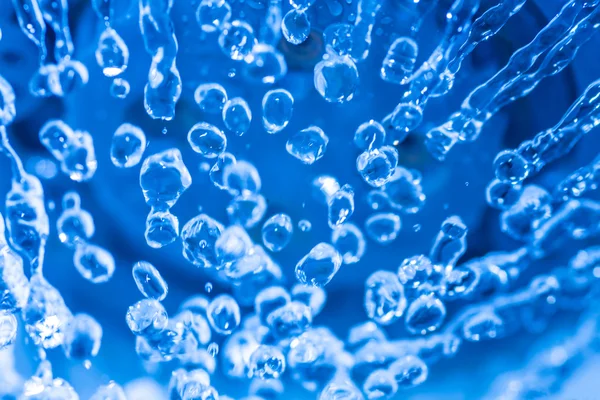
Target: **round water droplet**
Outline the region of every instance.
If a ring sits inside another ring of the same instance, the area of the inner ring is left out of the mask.
[[[428,376],[428,367],[420,358],[413,355],[407,355],[400,358],[394,362],[388,367],[388,371],[392,374],[399,387],[405,389],[417,386],[425,382]]]
[[[313,286],[309,286],[302,284],[295,284],[292,289],[292,297],[294,301],[300,302],[305,304],[310,307],[313,317],[319,314],[322,310],[324,308],[327,296],[325,290],[320,287]]]
[[[352,53],[354,25],[343,23],[336,23],[328,25],[323,34],[326,50],[329,53],[339,56],[347,56]]]
[[[246,191],[232,199],[226,209],[229,219],[232,224],[239,224],[249,229],[257,225],[264,216],[266,212],[267,206],[265,198],[261,195]]]
[[[161,332],[167,327],[168,319],[167,313],[161,303],[155,300],[147,299],[143,299],[128,308],[126,317],[126,321],[130,330],[136,335],[140,335],[150,337]]]
[[[102,69],[104,75],[108,77],[114,77],[124,72],[127,68],[129,56],[129,51],[126,44],[113,28],[106,28],[99,38],[98,46],[95,54],[97,63]]]
[[[246,101],[243,98],[237,97],[226,102],[223,108],[222,113],[223,122],[228,130],[237,135],[240,136],[244,135],[250,128],[252,119],[252,113]]]
[[[425,283],[432,273],[433,267],[430,260],[425,256],[419,255],[404,259],[399,268],[397,274],[406,292],[406,296],[410,299],[414,297],[417,289]]]
[[[237,20],[225,25],[222,29],[218,41],[220,47],[225,54],[233,60],[242,60],[251,53],[256,42],[254,32],[251,26],[245,22]]]
[[[244,59],[246,68],[244,70],[245,77],[252,81],[265,84],[272,84],[280,80],[287,72],[287,66],[284,56],[276,49],[270,45],[262,43],[258,43],[254,47],[251,53]]]
[[[344,103],[352,99],[359,85],[359,76],[357,68],[352,59],[347,56],[341,57],[330,56],[327,60],[320,61],[315,67],[314,72],[314,86],[319,93],[326,101],[331,102]]]
[[[137,287],[142,294],[147,298],[154,299],[160,301],[164,300],[166,297],[168,292],[168,288],[167,284],[158,271],[153,265],[145,261],[141,261],[136,263],[135,263],[132,269],[132,274]]]
[[[521,155],[514,151],[510,150],[499,152],[494,161],[494,166],[496,178],[501,181],[506,182],[518,183],[521,182],[527,178],[530,172],[530,165]]]
[[[379,369],[372,372],[367,378],[363,386],[363,390],[368,400],[385,399],[391,398],[398,390],[398,386],[391,372],[384,369]]]
[[[260,191],[262,184],[260,176],[254,165],[246,161],[242,160],[235,162],[228,161],[224,167],[223,176],[223,181],[225,186],[230,193],[237,195],[246,193],[247,192],[258,194]]]
[[[385,146],[380,148],[364,152],[357,157],[356,163],[357,169],[365,182],[374,187],[381,187],[390,181],[395,173],[398,162],[398,152],[393,146]]]
[[[57,228],[59,240],[63,243],[71,247],[84,242],[92,237],[95,231],[95,227],[93,219],[90,213],[84,210],[77,208],[67,208],[62,212],[57,221]]]
[[[98,322],[92,317],[86,314],[76,314],[69,324],[65,332],[63,347],[65,354],[67,358],[81,361],[88,360],[98,354],[100,348],[102,336],[102,328]]]
[[[286,144],[286,149],[288,153],[298,159],[305,164],[312,164],[324,156],[329,139],[325,134],[322,129],[316,126],[311,126],[298,132],[289,139]]]
[[[253,247],[252,241],[245,230],[241,226],[233,225],[225,229],[215,243],[215,254],[220,264],[226,266],[238,260],[248,254]]]
[[[116,167],[123,168],[129,168],[139,164],[146,148],[146,137],[143,131],[138,127],[128,123],[124,123],[115,131],[111,145],[111,161]]]
[[[286,40],[291,44],[298,45],[307,40],[311,30],[311,25],[305,12],[294,9],[288,11],[281,22],[281,30]]]
[[[171,207],[175,204],[179,197],[192,183],[191,175],[183,162],[181,153],[178,149],[174,148],[148,156],[144,161],[140,171],[140,183],[145,199],[146,203],[152,207]]]
[[[315,286],[324,286],[330,282],[339,269],[342,263],[342,257],[333,246],[327,243],[319,243],[306,255],[298,262],[295,268],[296,277],[300,283],[307,284],[311,284]]]
[[[380,148],[384,145],[386,134],[384,127],[376,121],[371,120],[360,125],[356,131],[354,137],[354,144],[360,149],[364,151]]]
[[[362,231],[355,225],[351,223],[345,223],[332,230],[331,242],[339,253],[341,253],[344,264],[352,264],[360,261],[366,250],[366,243]]]
[[[394,209],[407,214],[413,214],[419,212],[425,204],[426,198],[420,183],[420,174],[414,170],[408,170],[402,167],[396,167],[394,173],[389,182],[385,185],[384,189],[389,205]]]
[[[396,239],[401,227],[401,221],[398,215],[391,213],[379,213],[371,215],[366,221],[365,224],[366,233],[370,238],[378,243],[385,245],[390,243]]]
[[[115,78],[112,82],[110,88],[110,95],[116,98],[122,99],[126,98],[130,91],[130,85],[128,81],[124,79],[120,78]]]
[[[286,247],[291,240],[293,232],[293,226],[291,218],[288,215],[280,213],[269,218],[264,224],[262,228],[262,235],[263,243],[267,249],[273,252],[277,252]]]
[[[200,214],[187,222],[182,229],[181,234],[181,238],[183,242],[183,254],[186,259],[193,264],[202,267],[206,268],[219,264],[215,252],[215,243],[225,228],[217,221],[205,214]]]
[[[219,129],[213,125],[205,122],[201,122],[194,125],[188,133],[187,140],[194,151],[209,159],[215,158],[225,151],[227,144],[227,139],[224,133]]]
[[[194,99],[199,108],[206,113],[216,114],[220,113],[228,99],[227,93],[224,87],[217,83],[206,83],[204,84],[200,84],[196,89],[194,93]]]
[[[444,304],[436,297],[432,295],[426,295],[424,294],[413,301],[409,306],[406,313],[405,325],[407,330],[414,334],[420,333],[423,334],[437,330],[442,323],[446,315],[446,310]]]
[[[273,286],[264,289],[259,292],[254,300],[255,310],[260,320],[264,324],[266,324],[270,314],[277,309],[284,306],[292,300],[288,292],[283,287]]]
[[[161,248],[175,241],[179,235],[179,219],[169,211],[159,211],[151,210],[146,221],[145,238],[148,245],[153,248]]]
[[[377,271],[370,276],[365,283],[365,293],[364,304],[368,317],[382,325],[388,325],[394,322],[403,315],[406,305],[406,301],[403,288],[398,278],[394,273],[387,271]]]
[[[287,126],[292,116],[294,101],[293,97],[287,90],[281,89],[275,89],[267,92],[264,96],[262,101],[263,119],[263,125],[268,133],[274,134],[279,132]]]
[[[310,327],[312,323],[312,315],[309,307],[302,303],[292,301],[284,306],[280,307],[269,314],[267,321],[272,333],[276,338],[283,339],[299,335]]]
[[[231,11],[231,7],[227,1],[223,0],[202,0],[200,3],[196,12],[196,19],[202,30],[208,33],[214,32],[221,28],[230,20],[232,12]]]
[[[298,228],[303,232],[309,232],[312,228],[312,224],[307,220],[303,219],[298,222]]]
[[[253,352],[250,358],[249,369],[250,367],[250,377],[257,377],[261,379],[278,379],[285,370],[286,363],[285,362],[285,357],[278,347],[266,345],[261,345]]]
[[[207,316],[212,328],[218,333],[224,335],[229,335],[239,326],[241,318],[239,305],[237,303],[230,295],[219,295],[211,301],[207,310]]]
[[[85,243],[78,243],[73,259],[75,267],[82,276],[93,283],[102,283],[108,281],[112,276],[115,269],[115,264],[113,256],[106,250],[96,245]]]
[[[418,52],[418,45],[411,37],[400,37],[393,42],[390,47],[383,62],[380,72],[381,78],[388,82],[398,84],[404,84],[413,72],[417,58]]]

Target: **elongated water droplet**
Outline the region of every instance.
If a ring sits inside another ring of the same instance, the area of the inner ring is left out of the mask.
[[[166,298],[168,291],[168,286],[157,269],[151,264],[145,261],[135,263],[132,269],[132,274],[138,290],[147,298],[161,301]]]
[[[146,137],[143,131],[138,127],[128,123],[123,123],[115,132],[112,140],[111,149],[111,161],[116,167],[123,168],[130,168],[139,164],[146,148]]]
[[[187,138],[190,145],[195,152],[200,154],[206,158],[212,159],[217,157],[224,152],[227,146],[227,139],[223,132],[213,125],[205,122],[195,124],[189,131]]]
[[[293,96],[286,89],[275,89],[267,92],[264,96],[262,101],[263,121],[263,125],[268,133],[273,134],[277,133],[284,129],[288,124],[292,116],[294,101]]]
[[[328,222],[330,227],[334,228],[340,225],[350,218],[354,212],[354,192],[351,186],[346,184],[335,193],[328,199]]]
[[[408,37],[402,37],[395,40],[391,45],[386,55],[381,68],[380,73],[382,79],[388,82],[398,84],[404,84],[413,72],[418,54],[418,45],[414,40]]]
[[[237,97],[227,101],[223,107],[222,114],[223,121],[227,129],[238,136],[242,136],[250,129],[252,118],[252,113],[246,101],[243,98]]]
[[[296,277],[300,283],[311,284],[315,286],[324,286],[331,281],[339,269],[342,263],[342,256],[336,251],[334,247],[327,243],[319,243],[306,255],[298,262],[295,268]]]
[[[124,72],[128,65],[129,55],[129,51],[125,43],[113,28],[107,28],[100,36],[95,56],[98,64],[102,70],[104,75],[108,77],[114,77]]]

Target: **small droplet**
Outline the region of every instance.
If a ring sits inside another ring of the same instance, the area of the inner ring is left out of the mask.
[[[291,298],[288,292],[283,287],[273,286],[264,289],[259,292],[254,300],[255,310],[260,320],[265,325],[269,316],[272,312],[290,302]]]
[[[201,214],[187,221],[181,231],[181,237],[183,244],[183,255],[191,263],[200,267],[208,268],[214,265],[218,265],[215,252],[215,245],[216,241],[220,236],[224,228],[222,224],[205,214]]]
[[[73,258],[74,264],[79,273],[86,279],[93,283],[100,283],[107,282],[113,275],[115,268],[115,262],[111,253],[101,247],[87,243],[79,243],[77,245],[75,253]]]
[[[291,240],[293,232],[293,226],[291,218],[288,215],[280,213],[269,218],[264,224],[262,228],[262,235],[263,243],[267,249],[273,252],[278,252],[285,248]]]
[[[207,282],[204,287],[206,292],[209,293],[212,291],[213,286],[211,282]]]
[[[342,263],[342,257],[333,246],[327,243],[319,243],[306,255],[298,262],[295,268],[296,277],[300,283],[311,284],[315,286],[324,286],[331,281],[339,269]]]
[[[492,311],[485,310],[468,318],[463,325],[463,337],[468,341],[475,342],[492,339],[502,336],[505,328],[504,323],[500,317]]]
[[[262,184],[261,178],[256,168],[252,163],[242,160],[235,162],[229,159],[224,168],[223,175],[223,181],[225,186],[230,193],[236,195],[247,193],[252,193],[259,194]]]
[[[111,381],[109,384],[101,386],[97,389],[95,393],[89,400],[128,400],[122,387],[116,383]]]
[[[168,288],[167,284],[157,269],[151,264],[145,261],[135,263],[132,269],[132,274],[138,290],[147,298],[161,301],[165,299],[168,292]]]
[[[309,232],[312,228],[312,224],[307,220],[303,219],[298,222],[298,228],[303,232]]]
[[[120,78],[114,78],[111,84],[110,91],[111,95],[116,98],[123,99],[127,97],[130,91],[130,85],[128,81],[124,79]]]
[[[501,181],[516,183],[520,183],[527,178],[530,172],[530,165],[521,155],[514,151],[509,150],[498,153],[494,161],[494,166],[496,178]]]
[[[267,92],[264,96],[262,101],[263,121],[263,125],[268,133],[273,134],[277,133],[284,129],[288,124],[292,116],[294,101],[293,96],[287,90],[281,89],[275,89]]]
[[[286,144],[286,149],[288,153],[298,159],[305,164],[310,165],[324,156],[329,139],[325,134],[322,129],[316,126],[311,126],[298,132],[289,139]]]
[[[488,185],[486,189],[486,200],[489,205],[494,208],[503,210],[507,209],[513,205],[518,201],[521,194],[521,186],[518,184],[514,184],[510,182],[504,182],[494,178]]]
[[[378,213],[370,216],[365,223],[366,234],[373,240],[383,245],[389,244],[396,239],[401,227],[401,221],[398,215],[391,213]]]
[[[391,372],[384,369],[378,369],[371,373],[367,378],[363,386],[363,390],[368,400],[385,399],[391,398],[398,391],[398,386]]]
[[[319,314],[325,306],[327,295],[324,289],[320,287],[314,286],[309,286],[302,284],[297,284],[292,287],[291,295],[292,293],[292,300],[303,303],[310,307],[311,311],[313,317]]]
[[[209,345],[207,348],[208,353],[215,359],[218,354],[219,350],[219,346],[217,343],[213,342],[209,344]]]

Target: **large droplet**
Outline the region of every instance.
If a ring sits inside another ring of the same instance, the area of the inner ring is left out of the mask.
[[[153,265],[145,261],[142,261],[135,263],[132,269],[132,274],[138,290],[147,298],[161,301],[165,299],[168,292],[168,288],[167,284],[158,271]]]
[[[229,219],[231,223],[241,225],[248,229],[257,225],[266,213],[267,205],[265,198],[261,195],[246,191],[232,199],[226,209]]]
[[[98,354],[100,348],[103,330],[99,323],[92,317],[86,314],[76,314],[65,331],[63,346],[64,351],[67,358],[82,361],[86,361]]]
[[[229,335],[239,326],[241,318],[239,305],[237,303],[230,295],[220,295],[212,300],[207,309],[207,316],[212,328],[218,333],[224,335]]]
[[[298,45],[307,40],[311,30],[311,25],[306,12],[293,9],[287,12],[281,23],[281,30],[286,40],[293,45]]]
[[[126,44],[113,28],[106,28],[99,38],[98,46],[95,54],[97,63],[102,69],[104,75],[108,77],[114,77],[124,72],[128,65],[129,55],[129,51]]]
[[[315,286],[324,286],[331,281],[339,269],[342,263],[342,257],[333,246],[327,243],[319,243],[306,255],[298,262],[295,268],[296,277],[300,283],[311,284]]]
[[[115,132],[112,140],[111,149],[111,161],[116,167],[123,168],[130,168],[136,165],[140,162],[146,147],[146,137],[143,131],[138,127],[128,123],[123,123]]]
[[[385,245],[390,243],[396,239],[401,227],[401,221],[398,215],[391,213],[379,213],[371,215],[366,221],[365,224],[366,233],[370,238],[378,243]]]
[[[170,208],[175,204],[181,194],[191,185],[192,181],[191,176],[183,161],[181,153],[178,149],[175,148],[151,155],[145,159],[140,171],[140,185],[142,189],[146,203],[152,207],[160,208],[165,207]]]
[[[218,264],[215,252],[215,245],[216,241],[220,236],[224,228],[222,224],[205,214],[200,214],[187,222],[182,229],[181,234],[181,238],[183,242],[183,254],[186,259],[193,264],[198,266],[207,268]]]
[[[423,334],[434,331],[439,328],[446,316],[446,309],[443,303],[438,298],[433,295],[424,294],[413,301],[408,308],[406,314],[405,326],[408,331],[414,334],[418,333]]]
[[[252,118],[252,114],[250,108],[247,103],[243,98],[237,97],[227,101],[223,107],[222,114],[223,121],[227,129],[238,136],[242,136],[250,129]]]
[[[215,158],[225,151],[227,144],[227,139],[223,132],[215,126],[206,122],[202,122],[194,125],[188,132],[187,140],[194,151],[209,159]]]
[[[359,75],[356,66],[350,57],[346,56],[342,57],[334,56],[330,56],[329,58],[320,62],[315,66],[314,73],[314,86],[319,93],[326,101],[331,102],[343,103],[351,100],[354,96],[359,84]]]
[[[232,194],[239,195],[247,192],[254,193],[260,192],[262,183],[261,180],[260,175],[254,165],[246,161],[242,160],[232,163],[230,159],[223,171],[223,181],[225,186]]]
[[[268,133],[273,134],[277,133],[284,129],[288,124],[292,116],[294,101],[293,97],[290,92],[284,89],[275,89],[267,92],[264,96],[262,101],[263,121],[263,125]]]
[[[289,139],[286,144],[286,149],[289,154],[295,157],[305,164],[312,164],[324,156],[329,139],[325,134],[322,129],[316,126],[311,126],[298,132]]]
[[[402,316],[406,307],[406,301],[403,288],[398,278],[394,273],[387,271],[377,271],[370,276],[365,283],[365,293],[364,304],[368,317],[382,325],[388,325],[392,323]]]
[[[291,218],[285,214],[281,213],[272,216],[265,222],[262,228],[262,235],[263,243],[267,249],[273,252],[277,252],[286,247],[291,240],[293,232],[293,226]]]
[[[366,151],[357,157],[356,162],[357,170],[365,181],[370,185],[376,187],[380,187],[391,181],[398,163],[398,152],[393,146],[385,146],[380,148]]]

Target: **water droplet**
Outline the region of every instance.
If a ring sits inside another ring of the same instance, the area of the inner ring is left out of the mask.
[[[293,300],[299,302],[303,303],[310,307],[311,313],[313,317],[319,314],[322,310],[324,308],[327,296],[325,290],[320,287],[313,286],[309,286],[302,284],[297,284],[293,286],[291,293]]]
[[[102,69],[104,75],[108,77],[114,77],[119,75],[125,71],[127,67],[129,58],[129,51],[126,44],[113,28],[106,28],[99,38],[98,46],[95,54],[97,63]]]
[[[87,243],[79,243],[77,245],[75,253],[73,258],[74,264],[79,273],[86,279],[93,283],[99,283],[108,282],[114,273],[115,267],[115,262],[111,253],[101,247]]]
[[[457,265],[455,264],[465,252],[467,247],[466,236],[468,229],[459,216],[451,216],[444,221],[431,249],[429,257],[433,264],[440,265],[444,267]]]
[[[397,276],[392,272],[380,270],[370,275],[365,284],[365,293],[364,304],[368,317],[373,320],[382,325],[388,325],[394,322],[403,315],[406,305],[406,301],[403,288]]]
[[[423,334],[437,330],[445,318],[446,314],[446,309],[443,303],[436,297],[432,295],[428,295],[424,294],[413,301],[409,306],[406,312],[405,326],[408,331],[414,334],[420,333]]]
[[[530,165],[521,155],[514,151],[507,150],[499,153],[494,160],[494,166],[496,178],[501,181],[506,182],[518,183],[521,182],[527,178],[530,172]]]
[[[307,40],[311,30],[311,25],[306,12],[293,9],[288,11],[284,17],[281,24],[281,30],[286,40],[291,44],[298,45]]]
[[[398,152],[393,146],[385,146],[380,148],[366,151],[357,157],[356,162],[357,169],[365,182],[374,187],[381,187],[390,181],[395,173],[398,162]]]
[[[280,213],[269,218],[264,224],[262,228],[262,240],[266,248],[273,252],[279,252],[287,246],[291,240],[293,232],[293,226],[291,218],[288,215]]]
[[[209,159],[215,158],[225,151],[227,144],[227,139],[224,133],[219,129],[213,125],[205,122],[201,122],[194,125],[188,133],[187,140],[194,151]]]
[[[275,89],[267,92],[264,96],[262,101],[263,119],[263,125],[268,133],[273,134],[277,133],[284,129],[288,124],[292,116],[294,101],[293,96],[287,90],[281,89]]]
[[[233,60],[242,60],[251,53],[256,42],[254,32],[251,26],[245,22],[237,20],[225,25],[222,29],[218,41],[220,47],[225,54]]]
[[[352,264],[360,261],[366,250],[366,243],[362,231],[355,225],[351,223],[345,223],[332,230],[331,242],[336,249],[342,256],[344,264]]]
[[[224,87],[217,83],[207,83],[203,84],[200,84],[196,89],[194,93],[194,99],[199,108],[206,113],[215,114],[221,113],[222,110],[228,99],[227,93]],[[211,2],[214,0],[207,0]]]
[[[143,299],[128,308],[126,319],[127,324],[129,328],[135,335],[139,335],[147,337],[151,337],[161,332],[167,327],[168,319],[167,313],[161,303],[156,300],[150,299]]]
[[[343,103],[351,100],[354,96],[359,84],[359,75],[356,66],[350,57],[346,56],[342,57],[331,56],[326,60],[321,61],[315,66],[314,73],[314,86],[319,93],[326,101],[331,102]]]
[[[243,98],[237,97],[227,101],[223,107],[222,114],[223,121],[227,129],[238,136],[242,136],[250,129],[252,118],[252,113],[246,101]]]
[[[408,37],[400,37],[393,42],[388,51],[383,62],[380,72],[381,78],[388,82],[398,84],[405,84],[412,73],[414,69],[418,53],[418,45],[414,40]]]
[[[346,23],[336,23],[328,25],[323,34],[326,50],[329,53],[339,56],[349,56],[352,52],[354,26]]]
[[[122,99],[126,98],[130,91],[130,85],[128,81],[124,79],[120,78],[115,78],[112,82],[110,88],[110,95],[116,98]]]
[[[388,244],[395,240],[401,228],[401,221],[398,215],[391,213],[378,213],[370,216],[365,223],[366,234],[373,240],[383,245]]]
[[[391,398],[398,390],[398,386],[391,372],[384,369],[379,369],[372,372],[367,378],[363,386],[363,390],[366,395],[368,400],[383,399]]]
[[[63,199],[63,211],[57,221],[57,228],[59,240],[63,243],[71,247],[75,247],[78,243],[82,243],[91,238],[95,231],[95,227],[93,218],[90,213],[80,208],[79,203],[80,202],[79,195],[75,192],[67,192]],[[77,200],[69,206],[69,197]]]
[[[285,370],[286,365],[284,356],[280,349],[274,346],[265,345],[261,345],[253,352],[250,358],[250,377],[258,377],[261,379],[277,379]]]
[[[517,202],[501,214],[501,230],[513,238],[519,240],[527,239],[534,229],[550,216],[552,212],[552,196],[544,188],[534,185],[525,185]]]
[[[212,283],[211,282],[207,282],[205,285],[205,290],[208,294],[209,293],[212,291],[213,287]]]
[[[216,241],[220,236],[224,228],[222,224],[205,214],[200,214],[187,222],[182,229],[181,234],[181,238],[183,242],[183,254],[186,259],[193,264],[202,267],[208,268],[218,264],[215,252],[215,245]]]
[[[329,139],[325,134],[322,129],[316,126],[311,126],[298,132],[289,139],[286,144],[286,149],[288,153],[298,159],[305,164],[312,164],[324,156]]]
[[[334,228],[340,225],[350,218],[354,212],[354,192],[351,186],[346,184],[331,196],[328,200],[328,222],[330,227]]]
[[[486,200],[489,205],[494,208],[503,210],[507,209],[513,205],[518,201],[521,194],[521,187],[519,184],[515,184],[508,182],[504,182],[494,178],[488,185],[486,189]]]
[[[76,314],[70,322],[64,333],[63,349],[67,358],[81,361],[88,360],[98,354],[100,348],[103,330],[99,323],[92,317],[86,314]]]
[[[428,367],[421,359],[413,355],[407,355],[400,358],[391,364],[388,368],[389,372],[393,375],[395,380],[400,388],[407,389],[417,386],[425,382],[428,376]]]
[[[207,316],[211,326],[216,332],[222,335],[229,335],[239,326],[241,318],[239,305],[237,303],[230,295],[219,295],[211,301],[207,310]]]
[[[484,310],[468,318],[463,325],[463,336],[467,341],[475,342],[492,339],[502,336],[505,328],[504,323],[500,317],[492,311]]]
[[[254,300],[255,310],[260,320],[264,324],[266,324],[269,316],[272,312],[290,302],[291,298],[288,292],[283,287],[277,286],[273,286],[264,289],[259,292]]]
[[[312,228],[312,224],[307,220],[303,219],[298,222],[298,228],[303,232],[309,232]]]
[[[174,242],[179,236],[179,219],[169,211],[157,211],[152,209],[148,215],[146,221],[145,238],[148,245],[153,248],[161,248]]]
[[[232,12],[231,11],[231,7],[227,1],[223,0],[202,0],[200,3],[196,12],[196,20],[203,31],[209,33],[214,32],[223,27],[230,20]]]
[[[312,323],[312,315],[309,307],[302,303],[293,301],[269,313],[267,320],[268,326],[270,327],[271,331],[276,338],[283,339],[299,335],[310,327]]]
[[[111,381],[109,384],[100,386],[96,391],[94,395],[89,400],[128,400],[122,387],[116,383]]]
[[[403,261],[398,270],[397,274],[401,282],[404,287],[407,298],[411,299],[415,297],[418,288],[423,286],[423,285],[429,278],[433,271],[433,267],[429,258],[423,255],[418,255],[403,260]]]
[[[151,264],[145,261],[142,261],[135,263],[132,269],[132,274],[138,290],[147,298],[161,301],[165,299],[168,292],[168,288],[167,284],[157,269]]]
[[[331,281],[339,269],[342,263],[342,257],[333,246],[327,243],[319,243],[296,264],[295,271],[296,277],[298,281],[304,284],[311,284],[315,286],[324,286]]]
[[[143,131],[138,127],[128,123],[124,123],[115,131],[111,145],[111,161],[116,167],[123,168],[130,168],[136,165],[140,162],[146,147],[146,137]]]
[[[257,225],[264,216],[266,212],[267,206],[265,198],[262,195],[253,193],[245,190],[241,195],[234,197],[227,207],[226,210],[231,223],[241,225],[248,229]]]
[[[376,121],[371,120],[360,125],[357,129],[354,136],[354,143],[360,150],[366,151],[379,148],[384,145],[386,134],[384,127]]]
[[[245,76],[251,81],[266,84],[272,84],[280,80],[287,72],[287,65],[285,59],[281,53],[272,46],[263,43],[259,43],[254,46],[252,51],[244,60],[246,64],[244,71]]]
[[[389,204],[392,208],[407,214],[413,214],[419,212],[425,204],[426,198],[420,182],[421,178],[417,170],[408,170],[402,167],[396,167],[395,171],[390,180],[384,187],[384,191],[387,197]]]
[[[146,203],[152,207],[165,207],[170,208],[175,204],[181,194],[191,185],[192,181],[191,176],[182,159],[181,153],[178,149],[174,148],[148,156],[144,161],[140,171],[140,185],[142,189]]]
[[[254,165],[246,161],[242,160],[236,162],[232,162],[233,160],[229,159],[224,163],[223,180],[225,186],[230,193],[237,195],[247,193],[254,193],[259,194],[262,184],[260,176]]]

